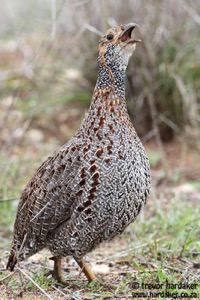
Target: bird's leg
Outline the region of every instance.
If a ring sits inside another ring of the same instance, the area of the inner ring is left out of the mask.
[[[77,263],[80,267],[83,272],[87,278],[89,282],[97,280],[96,279],[96,278],[94,274],[85,263],[83,259],[78,260],[76,259],[75,259]]]
[[[67,283],[67,281],[63,279],[62,275],[61,266],[61,258],[57,257],[54,256],[54,257],[49,258],[54,261],[54,266],[53,270],[48,273],[51,274],[53,278],[55,278],[58,282],[66,285]]]
[[[48,272],[48,275],[51,274],[53,278],[54,278],[59,282],[66,285],[67,283],[67,281],[63,279],[62,275],[61,266],[61,258],[59,258],[54,256],[50,258],[50,259],[54,261],[54,267],[52,271]],[[80,267],[83,272],[87,278],[89,282],[97,280],[96,279],[96,278],[92,271],[89,268],[85,263],[83,259],[78,260],[76,259],[75,259],[77,263]]]

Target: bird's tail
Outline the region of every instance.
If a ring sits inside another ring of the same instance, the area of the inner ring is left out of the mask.
[[[11,271],[13,271],[16,264],[17,264],[18,258],[17,252],[12,249],[9,257],[8,260],[6,268],[10,270]]]

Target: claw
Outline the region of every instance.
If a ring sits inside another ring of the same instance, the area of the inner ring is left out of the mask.
[[[54,267],[52,271],[48,271],[46,274],[46,276],[50,275],[54,278],[60,283],[65,284],[63,285],[68,285],[69,283],[64,279],[63,278],[61,268],[61,258],[55,257],[51,257],[50,259],[54,261]],[[96,279],[96,278],[92,271],[89,268],[85,263],[83,259],[78,260],[76,259],[75,259],[77,263],[80,267],[82,271],[85,275],[87,278],[89,282],[97,280]]]
[[[80,267],[83,272],[87,278],[89,282],[94,281],[96,281],[96,278],[94,274],[85,263],[83,259],[77,260],[75,259],[77,263]]]

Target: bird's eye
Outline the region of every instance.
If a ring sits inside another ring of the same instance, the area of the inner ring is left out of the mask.
[[[114,36],[115,35],[109,34],[107,36],[107,40],[112,40]]]

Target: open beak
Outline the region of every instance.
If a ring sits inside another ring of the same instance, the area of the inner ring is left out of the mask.
[[[138,24],[134,23],[130,23],[125,25],[124,24],[124,29],[122,33],[121,38],[120,38],[122,42],[130,43],[134,43],[141,42],[141,40],[140,39],[136,39],[132,38],[132,32],[135,27],[141,27]]]

